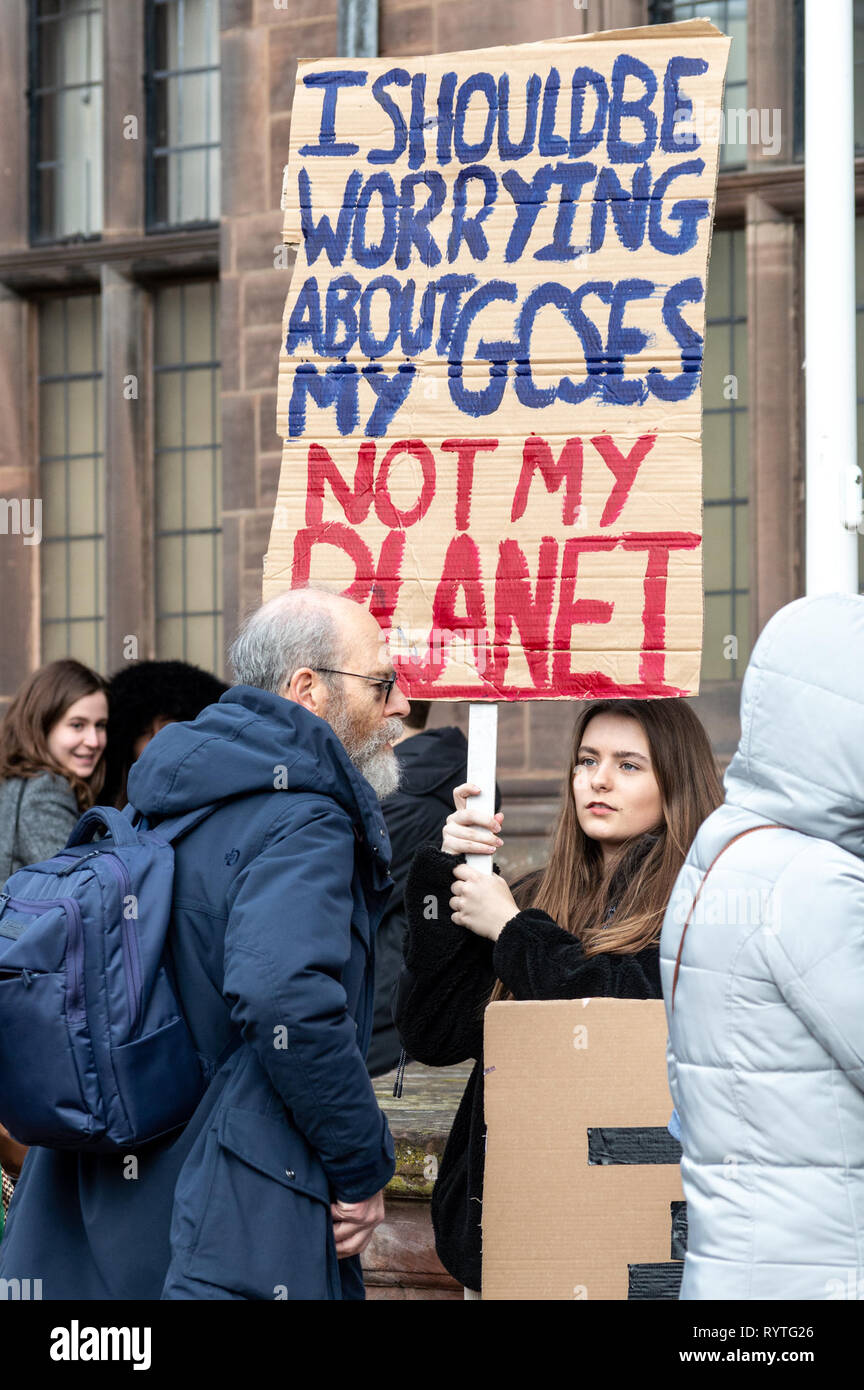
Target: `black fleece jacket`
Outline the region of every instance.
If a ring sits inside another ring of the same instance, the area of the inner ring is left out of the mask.
[[[483,1014],[497,977],[518,1001],[592,997],[661,998],[658,945],[636,954],[602,954],[586,957],[580,942],[540,910],[529,908],[518,912],[505,926],[495,943],[453,923],[449,907],[453,869],[463,859],[430,846],[420,849],[413,862],[406,889],[408,932],[404,966],[399,979],[395,1010],[396,1025],[408,1055],[429,1066],[449,1066],[472,1058],[476,1062],[452,1126],[433,1194],[432,1217],[438,1255],[447,1271],[469,1289],[481,1289],[481,1226],[485,1137],[483,1090]]]

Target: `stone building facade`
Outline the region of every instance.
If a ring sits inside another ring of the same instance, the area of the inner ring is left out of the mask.
[[[276,365],[289,267],[282,252],[279,201],[297,60],[337,54],[340,0],[117,0],[0,0],[3,157],[0,174],[0,499],[43,499],[43,544],[0,533],[4,636],[0,646],[0,699],[6,700],[33,666],[68,651],[110,672],[132,656],[180,656],[218,669],[237,621],[256,603],[278,477],[281,442],[275,432]],[[719,183],[708,304],[709,331],[704,373],[706,637],[702,692],[696,703],[722,761],[735,746],[740,679],[752,641],[771,613],[803,590],[801,7],[795,0],[539,0],[467,7],[462,0],[379,0],[379,52],[393,56],[525,41],[706,14],[734,36],[726,102],[739,117],[729,122]],[[537,856],[555,803],[573,711],[569,703],[537,702],[501,708],[499,767],[521,865]],[[76,175],[76,147],[95,137],[100,149]],[[433,722],[464,721],[464,706],[434,709]]]

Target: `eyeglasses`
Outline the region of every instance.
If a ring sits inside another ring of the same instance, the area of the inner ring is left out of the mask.
[[[352,676],[377,685],[383,689],[385,706],[389,700],[397,680],[396,674],[389,678],[377,678],[350,672],[338,670],[331,668],[313,668],[320,674],[338,674]]]

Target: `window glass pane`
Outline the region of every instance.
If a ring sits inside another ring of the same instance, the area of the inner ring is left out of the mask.
[[[54,462],[43,462],[41,466],[42,518],[43,536],[61,534],[67,529],[66,522],[68,511],[68,502],[66,490],[67,464],[61,460]]]
[[[53,458],[66,454],[70,451],[67,446],[67,416],[65,406],[68,383],[62,381],[43,384],[40,391],[40,450],[43,456]]]
[[[222,621],[220,615],[213,617],[194,617],[187,620],[185,641],[186,659],[193,663],[206,669],[215,665],[217,670],[221,668],[221,654],[218,665],[214,662],[213,652],[222,653]]]
[[[201,449],[189,452],[186,459],[185,494],[185,523],[191,527],[213,528],[220,524],[220,501],[215,484],[219,478],[219,464],[218,451]]]
[[[703,450],[704,494],[706,500],[720,498],[728,496],[730,487],[729,470],[732,454],[731,443],[732,417],[728,411],[713,410],[703,415]]]
[[[704,527],[703,578],[705,591],[730,591],[732,587],[732,508],[728,506],[713,506],[705,508]]]
[[[184,287],[183,302],[184,306],[183,329],[183,354],[185,361],[212,362],[218,355],[217,341],[218,327],[214,312],[216,301],[212,284],[206,281],[189,283]]]
[[[204,66],[215,63],[214,43],[215,31],[215,7],[214,0],[186,0],[183,9],[183,38],[185,66]]]
[[[207,143],[214,135],[214,125],[212,116],[208,109],[212,88],[211,83],[212,75],[208,73],[195,73],[176,79],[177,105],[177,132],[179,141],[185,144],[198,144]]]
[[[219,219],[219,93],[218,6],[215,0],[148,0],[150,15],[149,61],[151,101],[151,140],[148,150],[148,226],[155,228]]]
[[[172,223],[179,224],[204,218],[207,210],[207,158],[205,150],[188,150],[168,156],[166,164],[168,216]]]
[[[155,407],[156,439],[157,450],[174,445],[177,441],[182,441],[183,423],[182,400],[182,382],[179,374],[164,372],[156,376]]]
[[[724,121],[724,138],[720,151],[720,169],[739,167],[747,162],[747,134],[747,0],[649,0],[649,15],[652,23],[667,23],[693,18],[709,19],[732,40],[727,69],[723,103]]]
[[[74,235],[97,235],[102,228],[102,43],[101,0],[62,0],[55,13],[38,12],[34,26],[33,89],[35,143],[32,152],[33,227],[36,239],[52,240]]]
[[[747,328],[746,322],[736,322],[733,332],[733,361],[731,370],[734,376],[734,383],[727,384],[727,389],[737,391],[737,401],[740,406],[746,406],[748,402],[748,351]],[[742,264],[740,271],[742,278],[744,273],[743,260],[743,245],[742,248]]]
[[[734,551],[735,567],[735,588],[749,588],[749,504],[745,503],[735,508],[735,547]]]
[[[701,677],[703,681],[730,679],[730,668],[736,664],[725,657],[724,650],[728,649],[727,637],[737,635],[734,630],[735,615],[733,606],[729,595],[716,596],[705,595],[703,646]]]
[[[91,378],[66,382],[66,418],[70,441],[74,441],[74,453],[93,453],[97,446],[97,422],[98,400]]]
[[[746,379],[747,375],[745,231],[715,231],[709,269],[706,314],[706,344],[703,373],[703,481],[705,502],[703,555],[705,598],[705,626],[702,680],[740,679],[749,653],[748,638],[744,627],[747,614],[749,575],[749,553]],[[737,638],[737,656],[734,645],[724,639]]]
[[[181,450],[163,451],[161,455],[156,492],[156,528],[160,532],[181,529],[184,523],[184,495],[183,454]]]
[[[201,613],[214,610],[215,605],[215,586],[214,545],[216,538],[213,534],[197,534],[190,531],[185,540],[187,581],[185,598],[190,613]]]
[[[706,335],[703,362],[703,409],[724,409],[726,402],[724,391],[729,389],[727,378],[732,370],[732,329],[727,323],[716,323]],[[711,285],[711,278],[709,273],[709,292]]]
[[[69,469],[69,484],[68,529],[70,536],[90,535],[98,528],[101,519],[98,501],[98,488],[100,477],[98,462],[95,458],[76,459]]]
[[[746,4],[744,0],[730,1],[723,24],[723,30],[732,41],[727,72],[727,83],[746,83],[747,75],[747,27]]]
[[[68,547],[69,568],[74,581],[70,586],[68,611],[71,618],[86,618],[93,613],[98,589],[97,570],[100,558],[100,545],[92,540],[71,540]]]
[[[219,371],[217,358],[218,290],[213,282],[200,281],[161,288],[155,296],[156,350],[156,550],[157,656],[184,659],[218,671],[222,669],[221,586],[221,453],[219,447]]]
[[[743,497],[749,495],[749,437],[747,419],[746,415],[741,414],[733,417],[734,450],[734,490],[736,496]]]
[[[39,398],[40,484],[43,506],[40,554],[42,597],[42,659],[50,660],[63,655],[74,655],[99,669],[102,665],[104,615],[104,464],[101,439],[101,358],[99,300],[95,295],[47,299],[39,308]]]
[[[61,85],[68,86],[91,83],[97,68],[96,50],[101,47],[101,17],[98,5],[91,4],[89,0],[67,0],[61,19],[52,27],[58,39],[58,64]],[[98,70],[101,74],[101,53],[98,59]]]
[[[161,291],[158,301],[158,313],[155,317],[155,365],[177,364],[182,361],[183,351],[181,333],[181,295],[179,290],[173,288]]]
[[[213,416],[213,375],[210,369],[190,369],[184,377],[185,395],[184,403],[185,419],[185,441],[186,446],[206,445],[214,442],[215,432]]]

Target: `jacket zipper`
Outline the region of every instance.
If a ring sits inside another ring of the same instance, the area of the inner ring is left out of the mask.
[[[71,982],[67,986],[67,1006],[69,1018],[84,1019],[83,958],[84,952],[83,925],[78,904],[70,898],[31,901],[9,897],[6,903],[16,911],[25,911],[38,915],[48,908],[62,908],[66,914],[68,926],[67,933],[68,944],[67,955],[71,968]]]

